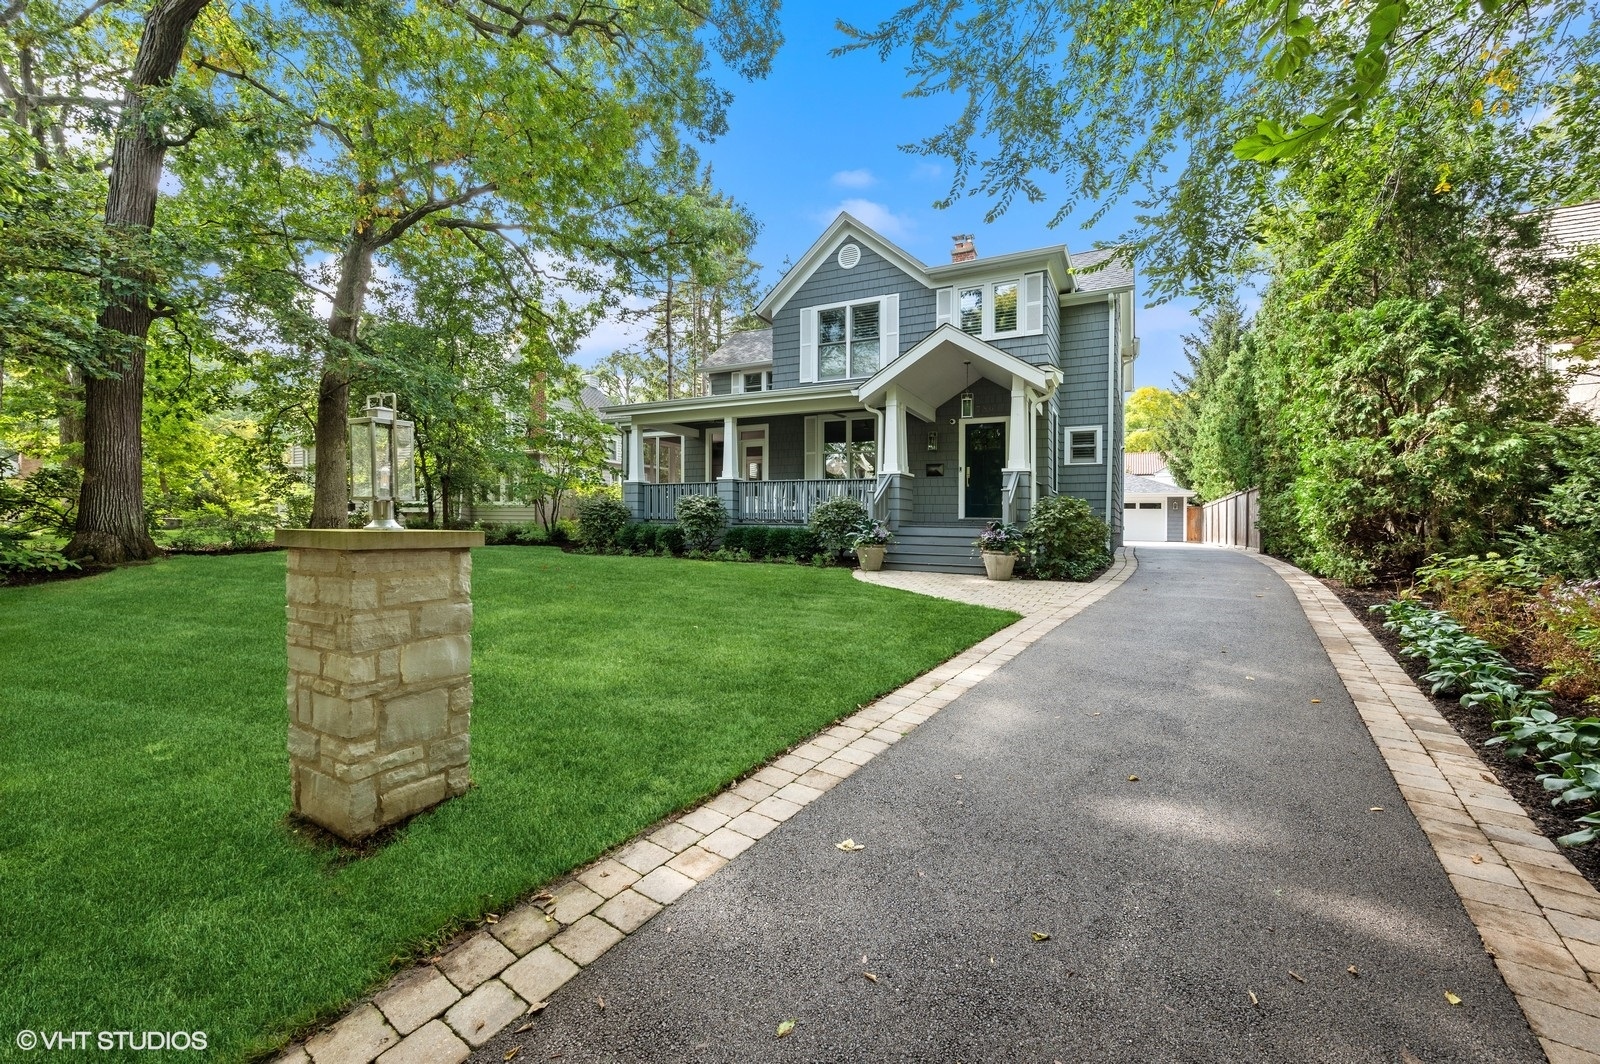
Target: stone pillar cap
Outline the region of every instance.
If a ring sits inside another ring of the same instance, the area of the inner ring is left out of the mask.
[[[290,529],[280,528],[275,530],[275,545],[289,548],[358,551],[431,550],[482,547],[485,541],[483,532],[472,530],[403,530],[329,529]]]

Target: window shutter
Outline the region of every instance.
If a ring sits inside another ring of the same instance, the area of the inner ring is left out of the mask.
[[[822,433],[820,416],[807,416],[804,423],[804,461],[805,479],[818,480],[823,478],[822,461]]]
[[[1024,276],[1024,315],[1023,320],[1024,332],[1028,334],[1036,334],[1044,332],[1044,274],[1035,273]]]
[[[880,337],[881,365],[886,365],[900,356],[899,338],[899,294],[890,294],[881,299],[880,312]]]
[[[936,294],[936,327],[952,323],[954,315],[954,288],[940,288]]]
[[[804,384],[816,383],[817,378],[817,313],[810,309],[801,309],[800,314],[800,340],[799,383]]]

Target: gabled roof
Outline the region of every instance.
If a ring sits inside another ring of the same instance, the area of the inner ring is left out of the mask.
[[[1194,492],[1169,482],[1133,474],[1124,473],[1124,495],[1163,495],[1167,496],[1178,495],[1191,496]]]
[[[1124,453],[1124,472],[1146,477],[1168,469],[1168,461],[1159,451],[1129,451]]]
[[[757,315],[767,322],[811,276],[840,238],[847,235],[866,245],[882,257],[927,287],[933,287],[921,262],[872,230],[846,212],[842,212],[755,308]]]
[[[701,371],[708,372],[730,369],[734,367],[771,363],[773,355],[773,330],[769,328],[732,333],[720,347],[702,362]]]
[[[853,391],[866,406],[878,406],[891,383],[905,388],[907,381],[915,382],[921,390],[918,394],[926,409],[935,409],[941,399],[956,392],[974,374],[988,377],[1009,387],[1014,376],[1037,392],[1048,395],[1058,386],[1060,378],[1055,368],[1035,366],[947,323],[941,325],[908,351],[884,366]]]
[[[604,407],[611,405],[612,400],[598,388],[591,384],[585,383],[580,392],[580,399],[584,407],[597,413]]]

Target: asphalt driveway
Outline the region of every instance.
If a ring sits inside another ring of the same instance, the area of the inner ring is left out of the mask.
[[[473,1058],[576,1061],[1540,1061],[1544,1058],[1291,593],[1265,566],[1232,552],[1139,547],[1139,572],[1112,595],[1068,621],[765,838],[567,984],[527,1032],[501,1034]],[[847,837],[865,846],[847,854],[834,845]]]

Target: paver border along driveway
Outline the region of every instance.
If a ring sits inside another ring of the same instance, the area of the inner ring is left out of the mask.
[[[1283,579],[1295,594],[1489,951],[1553,1064],[1600,1064],[1600,895],[1543,834],[1398,663],[1332,591],[1304,571],[1266,555],[1252,555]]]
[[[1133,550],[1123,550],[1099,579],[1083,584],[1014,581],[1002,584],[964,577],[933,584],[963,588],[962,593],[943,595],[1024,613],[1020,620],[812,738],[718,796],[639,837],[457,944],[434,964],[421,965],[394,978],[387,987],[324,1030],[276,1058],[280,1064],[457,1064],[506,1028],[525,1023],[527,1014],[587,966],[777,827],[1057,626],[1122,585],[1137,569]],[[939,593],[897,582],[908,591]],[[916,577],[940,574],[880,574]]]

